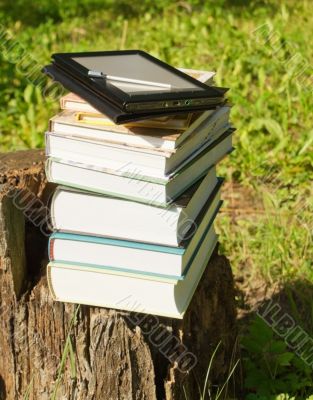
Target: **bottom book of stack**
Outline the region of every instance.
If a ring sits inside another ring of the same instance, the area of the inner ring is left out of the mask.
[[[176,277],[157,276],[96,267],[56,262],[50,262],[48,266],[48,281],[51,293],[56,301],[75,303],[125,310],[135,312],[140,312],[175,318],[182,318],[188,306],[216,244],[217,238],[213,226],[206,235],[189,268],[185,275],[180,278]]]
[[[182,318],[190,302],[217,242],[217,236],[214,229],[214,219],[221,205],[220,192],[222,182],[220,179],[197,219],[197,227],[195,232],[190,238],[185,240],[178,246],[171,246],[96,236],[66,232],[56,232],[50,237],[49,250],[50,262],[48,266],[48,281],[51,292],[55,300],[64,302],[84,304],[146,313],[175,318]]]

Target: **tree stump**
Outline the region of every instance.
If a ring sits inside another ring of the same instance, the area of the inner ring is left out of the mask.
[[[199,388],[203,387],[208,366],[213,353],[218,346],[209,375],[209,385],[221,385],[226,381],[236,358],[236,335],[233,278],[229,262],[215,250],[187,312],[183,320],[178,320],[100,308],[57,303],[52,300],[49,294],[45,274],[47,259],[47,240],[44,213],[54,187],[46,183],[44,171],[44,155],[42,151],[26,151],[0,155],[0,316],[1,320],[0,343],[0,399],[14,400],[19,399],[43,400],[47,399],[104,400],[162,399],[171,400],[186,399],[191,400],[200,399]]]

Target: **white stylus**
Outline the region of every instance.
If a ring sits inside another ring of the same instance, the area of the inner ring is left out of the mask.
[[[123,82],[128,83],[142,85],[151,86],[169,89],[172,87],[170,84],[161,83],[149,81],[140,80],[134,79],[115,76],[103,74],[105,73],[98,71],[88,71],[88,76],[90,77],[107,79],[108,80]]]

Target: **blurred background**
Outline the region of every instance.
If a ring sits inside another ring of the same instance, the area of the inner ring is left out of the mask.
[[[218,173],[227,178],[223,211],[218,219],[221,250],[231,261],[236,282],[238,314],[244,383],[247,399],[313,399],[313,383],[312,374],[313,354],[299,356],[292,350],[283,336],[278,334],[258,316],[258,309],[269,299],[280,305],[305,332],[313,343],[313,273],[312,269],[313,249],[312,242],[313,220],[313,148],[312,103],[313,83],[313,24],[312,1],[274,0],[260,1],[230,0],[206,1],[134,0],[130,1],[98,0],[17,0],[13,1],[0,0],[0,151],[7,151],[43,147],[48,120],[59,108],[58,101],[49,94],[48,82],[40,71],[54,52],[91,51],[117,49],[142,49],[177,67],[216,71],[216,84],[231,88],[229,97],[233,105],[232,122],[237,128],[234,141],[235,151],[219,166]]]

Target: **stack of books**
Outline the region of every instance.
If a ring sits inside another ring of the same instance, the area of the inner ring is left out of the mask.
[[[49,242],[48,283],[54,300],[148,313],[182,319],[217,242],[213,223],[221,205],[221,188],[223,180],[216,176],[215,165],[232,150],[232,135],[234,131],[229,122],[230,105],[226,103],[211,110],[160,117],[118,125],[72,92],[61,99],[61,112],[50,120],[49,130],[46,134],[46,150],[48,158],[46,172],[49,181],[59,185],[52,200],[51,209],[51,218],[54,231]],[[183,71],[208,85],[212,83],[214,73],[192,70]]]

